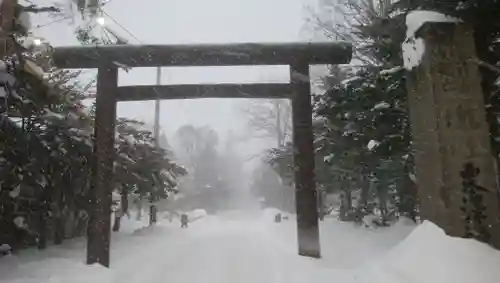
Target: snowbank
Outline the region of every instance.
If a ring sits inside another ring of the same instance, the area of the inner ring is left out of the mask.
[[[325,218],[325,220],[320,222],[320,235],[322,254],[321,266],[331,269],[355,269],[378,260],[386,255],[388,251],[392,249],[412,232],[416,226],[413,222],[401,220],[388,228],[376,228],[366,227],[350,222],[344,222],[340,221],[335,218]],[[272,225],[281,241],[273,243],[288,252],[290,256],[295,256],[297,251],[297,236],[295,220],[293,217],[286,225]]]
[[[390,277],[384,279],[386,283],[398,282],[433,283],[443,283],[447,282],[460,283],[468,283],[472,282],[489,283],[500,282],[500,252],[482,243],[471,239],[455,238],[446,235],[442,229],[430,222],[427,221],[420,225],[403,241],[389,252],[382,262],[375,265],[376,269],[382,269]]]
[[[336,282],[336,279],[343,278],[339,282],[388,283],[468,283],[472,282],[489,283],[500,282],[500,252],[486,245],[471,239],[454,238],[446,235],[442,229],[430,222],[425,222],[417,226],[409,220],[403,219],[388,228],[380,228],[374,229],[332,219],[326,219],[320,223],[322,260],[315,262],[312,270],[303,271],[318,275],[316,279],[308,282]],[[272,245],[287,253],[282,256],[283,261],[288,262],[292,261],[296,252],[296,225],[269,225],[276,235]],[[270,209],[265,212],[267,218],[278,210]],[[303,258],[303,267],[311,262]],[[345,276],[347,271],[347,279],[339,276]]]
[[[38,262],[25,264],[12,267],[17,270],[16,278],[12,278],[8,276],[5,278],[0,275],[0,281],[8,283],[68,283],[66,282],[81,283],[108,282],[115,282],[113,272],[97,264],[89,266],[75,260],[59,258],[60,259],[48,259],[44,264],[45,269],[40,268],[40,264]]]

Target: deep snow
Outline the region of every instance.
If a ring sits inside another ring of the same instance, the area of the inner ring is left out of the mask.
[[[207,216],[191,224],[188,229],[180,229],[178,221],[170,222],[164,218],[155,228],[141,228],[145,223],[124,220],[122,232],[113,235],[112,250],[112,266],[110,270],[97,266],[83,265],[85,241],[79,240],[68,242],[60,247],[53,247],[44,252],[26,251],[17,256],[11,256],[0,259],[0,281],[7,283],[61,283],[65,282],[84,283],[131,283],[140,282],[199,283],[248,282],[270,283],[317,282],[424,283],[468,282],[489,283],[497,282],[500,277],[500,252],[472,240],[450,238],[432,223],[427,222],[414,229],[414,225],[402,222],[389,229],[375,229],[361,227],[331,219],[326,220],[321,224],[322,260],[317,260],[296,256],[295,222],[293,217],[280,223],[273,223],[273,212],[266,211],[257,215],[235,212],[213,216]]]

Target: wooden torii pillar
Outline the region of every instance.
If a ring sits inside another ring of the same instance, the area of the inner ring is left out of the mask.
[[[96,262],[109,267],[110,260],[109,249],[110,245],[111,197],[114,153],[114,127],[116,116],[116,102],[121,101],[137,101],[161,99],[232,98],[288,98],[292,99],[293,132],[298,240],[298,253],[304,256],[320,258],[320,249],[316,189],[314,170],[314,157],[312,123],[312,113],[309,72],[309,66],[317,64],[342,64],[351,62],[352,48],[348,43],[329,43],[250,44],[246,43],[223,45],[138,45],[64,47],[56,48],[53,55],[54,62],[59,68],[72,69],[98,68],[97,88],[93,180],[92,184],[91,217],[88,230],[87,264],[92,264]],[[117,69],[121,66],[134,67],[191,66],[241,66],[244,65],[290,65],[290,83],[258,84],[236,84],[141,86],[117,87],[118,75]]]

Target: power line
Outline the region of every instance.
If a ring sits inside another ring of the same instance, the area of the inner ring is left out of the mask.
[[[49,26],[55,23],[62,22],[62,21],[70,19],[74,17],[73,13],[60,18],[44,23],[32,27],[32,29],[38,29],[44,27]],[[108,4],[114,0],[109,0],[101,3],[102,2],[97,2],[97,4],[87,6],[84,10],[83,12],[84,12],[90,9],[98,7],[101,11],[102,9],[102,7]]]
[[[55,23],[61,22],[65,20],[69,19],[73,17],[73,15],[68,15],[61,18],[51,21],[41,24],[37,25],[31,29],[37,29],[51,25]]]
[[[143,42],[130,31],[126,28],[120,23],[110,15],[101,8],[100,7],[100,11],[110,19],[123,30],[133,38],[141,44],[143,44]]]

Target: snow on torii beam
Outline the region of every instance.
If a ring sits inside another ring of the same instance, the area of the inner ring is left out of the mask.
[[[248,43],[225,44],[177,45],[113,45],[97,46],[63,47],[55,48],[53,58],[55,65],[61,68],[72,69],[97,68],[108,62],[114,62],[119,65],[131,67],[189,66],[227,66],[250,65],[289,65],[299,59],[311,65],[326,64],[340,64],[349,63],[352,55],[352,48],[350,44],[341,42],[324,42],[320,43],[264,43],[260,44]]]
[[[92,264],[97,262],[105,266],[109,266],[110,261],[111,183],[113,172],[115,123],[117,100],[126,101],[149,100],[157,98],[176,99],[203,98],[207,97],[290,98],[292,102],[294,157],[295,194],[297,215],[298,249],[300,255],[319,258],[321,254],[320,249],[316,189],[314,170],[314,157],[309,66],[319,64],[342,64],[350,62],[352,55],[352,46],[346,43],[302,43],[250,44],[209,45],[171,45],[167,46],[151,45],[139,46],[129,45],[107,46],[63,47],[54,48],[53,61],[57,67],[67,69],[98,68],[95,128],[94,160],[91,198],[91,212],[88,231],[87,263]],[[240,66],[243,65],[290,65],[290,84],[240,84],[156,86],[142,86],[118,87],[118,67],[202,66]]]

